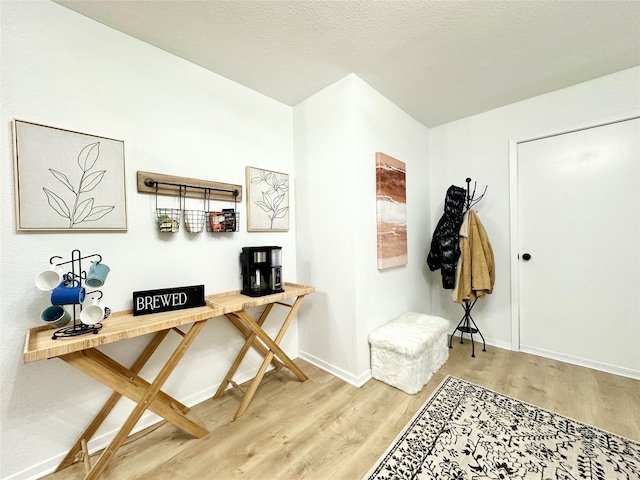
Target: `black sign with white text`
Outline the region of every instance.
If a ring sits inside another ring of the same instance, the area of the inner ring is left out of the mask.
[[[204,285],[191,286],[133,292],[133,316],[197,307],[203,306],[206,304],[204,296]]]

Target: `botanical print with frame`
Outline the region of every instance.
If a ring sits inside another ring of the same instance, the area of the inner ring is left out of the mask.
[[[127,231],[124,145],[123,141],[68,130],[15,119],[13,125],[16,208],[16,222],[18,231]]]
[[[247,210],[247,231],[289,231],[289,178],[288,174],[247,166],[246,170]]]

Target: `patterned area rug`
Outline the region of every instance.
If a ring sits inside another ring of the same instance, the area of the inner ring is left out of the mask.
[[[448,376],[436,390],[375,465],[364,478],[370,480],[442,480],[446,479],[467,480],[502,479],[541,480],[640,480],[640,443],[595,428],[453,377]]]

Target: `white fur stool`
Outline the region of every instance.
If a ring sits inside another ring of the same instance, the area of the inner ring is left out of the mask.
[[[433,375],[448,359],[447,333],[449,329],[449,322],[444,318],[412,312],[408,312],[371,332],[368,338],[371,348],[371,368],[373,378],[384,382],[410,394],[418,393]]]

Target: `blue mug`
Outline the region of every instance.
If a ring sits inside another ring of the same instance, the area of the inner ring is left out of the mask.
[[[97,288],[103,285],[110,270],[110,269],[106,264],[99,262],[92,262],[90,267],[88,273],[85,283],[89,286],[93,288]]]
[[[81,286],[80,282],[76,279],[69,281],[60,283],[56,288],[52,290],[51,297],[51,301],[52,305],[80,304],[84,301],[85,295],[85,288]]]

